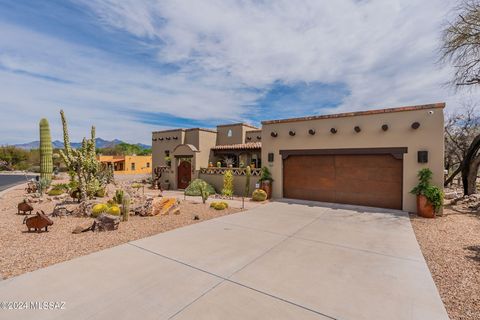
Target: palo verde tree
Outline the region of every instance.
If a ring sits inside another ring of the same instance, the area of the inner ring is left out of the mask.
[[[464,0],[457,8],[457,14],[444,31],[443,36],[442,57],[445,62],[449,62],[453,65],[455,72],[452,82],[457,88],[463,86],[476,86],[480,85],[480,0]],[[459,163],[457,168],[454,172],[444,183],[449,184],[458,173],[461,173],[463,186],[465,195],[469,195],[477,192],[476,187],[476,182],[478,171],[480,164],[480,134],[477,134],[469,139],[468,147],[462,149],[460,145],[455,146],[455,141],[460,141],[461,135],[452,134],[451,131],[458,131],[458,129],[465,125],[465,121],[472,122],[468,119],[457,118],[457,120],[453,119],[454,125],[449,128],[449,124],[447,121],[446,136],[447,144],[449,140],[453,143],[453,150],[448,150],[448,144],[446,152],[451,152],[454,158],[456,156]],[[478,115],[476,120],[473,121],[473,125],[478,127]],[[448,167],[450,159],[447,157],[446,162]]]

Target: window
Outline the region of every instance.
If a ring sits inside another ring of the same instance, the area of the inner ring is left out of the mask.
[[[148,168],[150,168],[150,163],[148,161],[146,164],[147,169]]]
[[[134,171],[135,169],[135,163],[131,163],[131,170]]]
[[[233,133],[231,129],[229,129],[227,133],[227,134],[228,137],[232,137],[233,135]]]
[[[170,155],[170,151],[169,150],[165,150],[165,156],[168,157]]]

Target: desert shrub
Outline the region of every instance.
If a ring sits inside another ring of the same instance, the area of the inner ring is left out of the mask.
[[[205,191],[209,194],[207,195],[212,195],[216,193],[214,187],[204,181],[205,180],[199,179],[194,179],[185,190],[185,194],[189,196],[202,196],[202,188],[206,185]]]
[[[107,212],[109,208],[110,207],[106,204],[97,204],[93,206],[92,211],[92,217],[96,218],[97,217],[101,214]]]
[[[230,197],[233,196],[233,174],[232,170],[226,170],[224,174],[223,180],[224,184],[223,183],[222,195]]]
[[[255,189],[252,195],[252,200],[255,201],[265,201],[267,198],[267,194],[264,190],[260,189]]]
[[[66,190],[54,188],[50,190],[47,194],[50,196],[57,196],[63,194],[65,191]]]
[[[107,214],[114,215],[114,216],[118,216],[122,213],[121,212],[120,208],[116,205],[109,207],[107,211]]]
[[[63,183],[58,183],[60,184],[55,184],[51,186],[53,188],[51,189],[56,189],[65,191],[65,192],[69,190],[69,184]]]
[[[218,201],[216,202],[212,202],[210,205],[210,207],[215,209],[218,210],[223,210],[227,208],[228,208],[228,204],[226,202],[222,201]]]

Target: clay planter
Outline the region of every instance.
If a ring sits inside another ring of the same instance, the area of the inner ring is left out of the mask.
[[[424,195],[417,195],[417,214],[422,217],[427,218],[434,218],[435,216],[435,211],[433,206],[427,199]]]
[[[272,194],[272,182],[268,180],[261,182],[260,189],[264,190],[267,194],[267,199],[270,199]]]

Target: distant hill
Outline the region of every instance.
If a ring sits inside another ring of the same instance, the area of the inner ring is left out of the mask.
[[[96,138],[96,148],[104,148],[113,147],[119,144],[124,142],[122,140],[116,139],[110,141],[100,138]],[[34,149],[38,149],[40,144],[39,140],[26,143],[13,145],[16,147],[27,150]],[[63,142],[55,139],[52,143],[53,148],[64,148]],[[139,143],[135,144],[143,149],[150,149],[151,146]],[[81,146],[81,142],[71,142],[72,148],[78,148]]]

